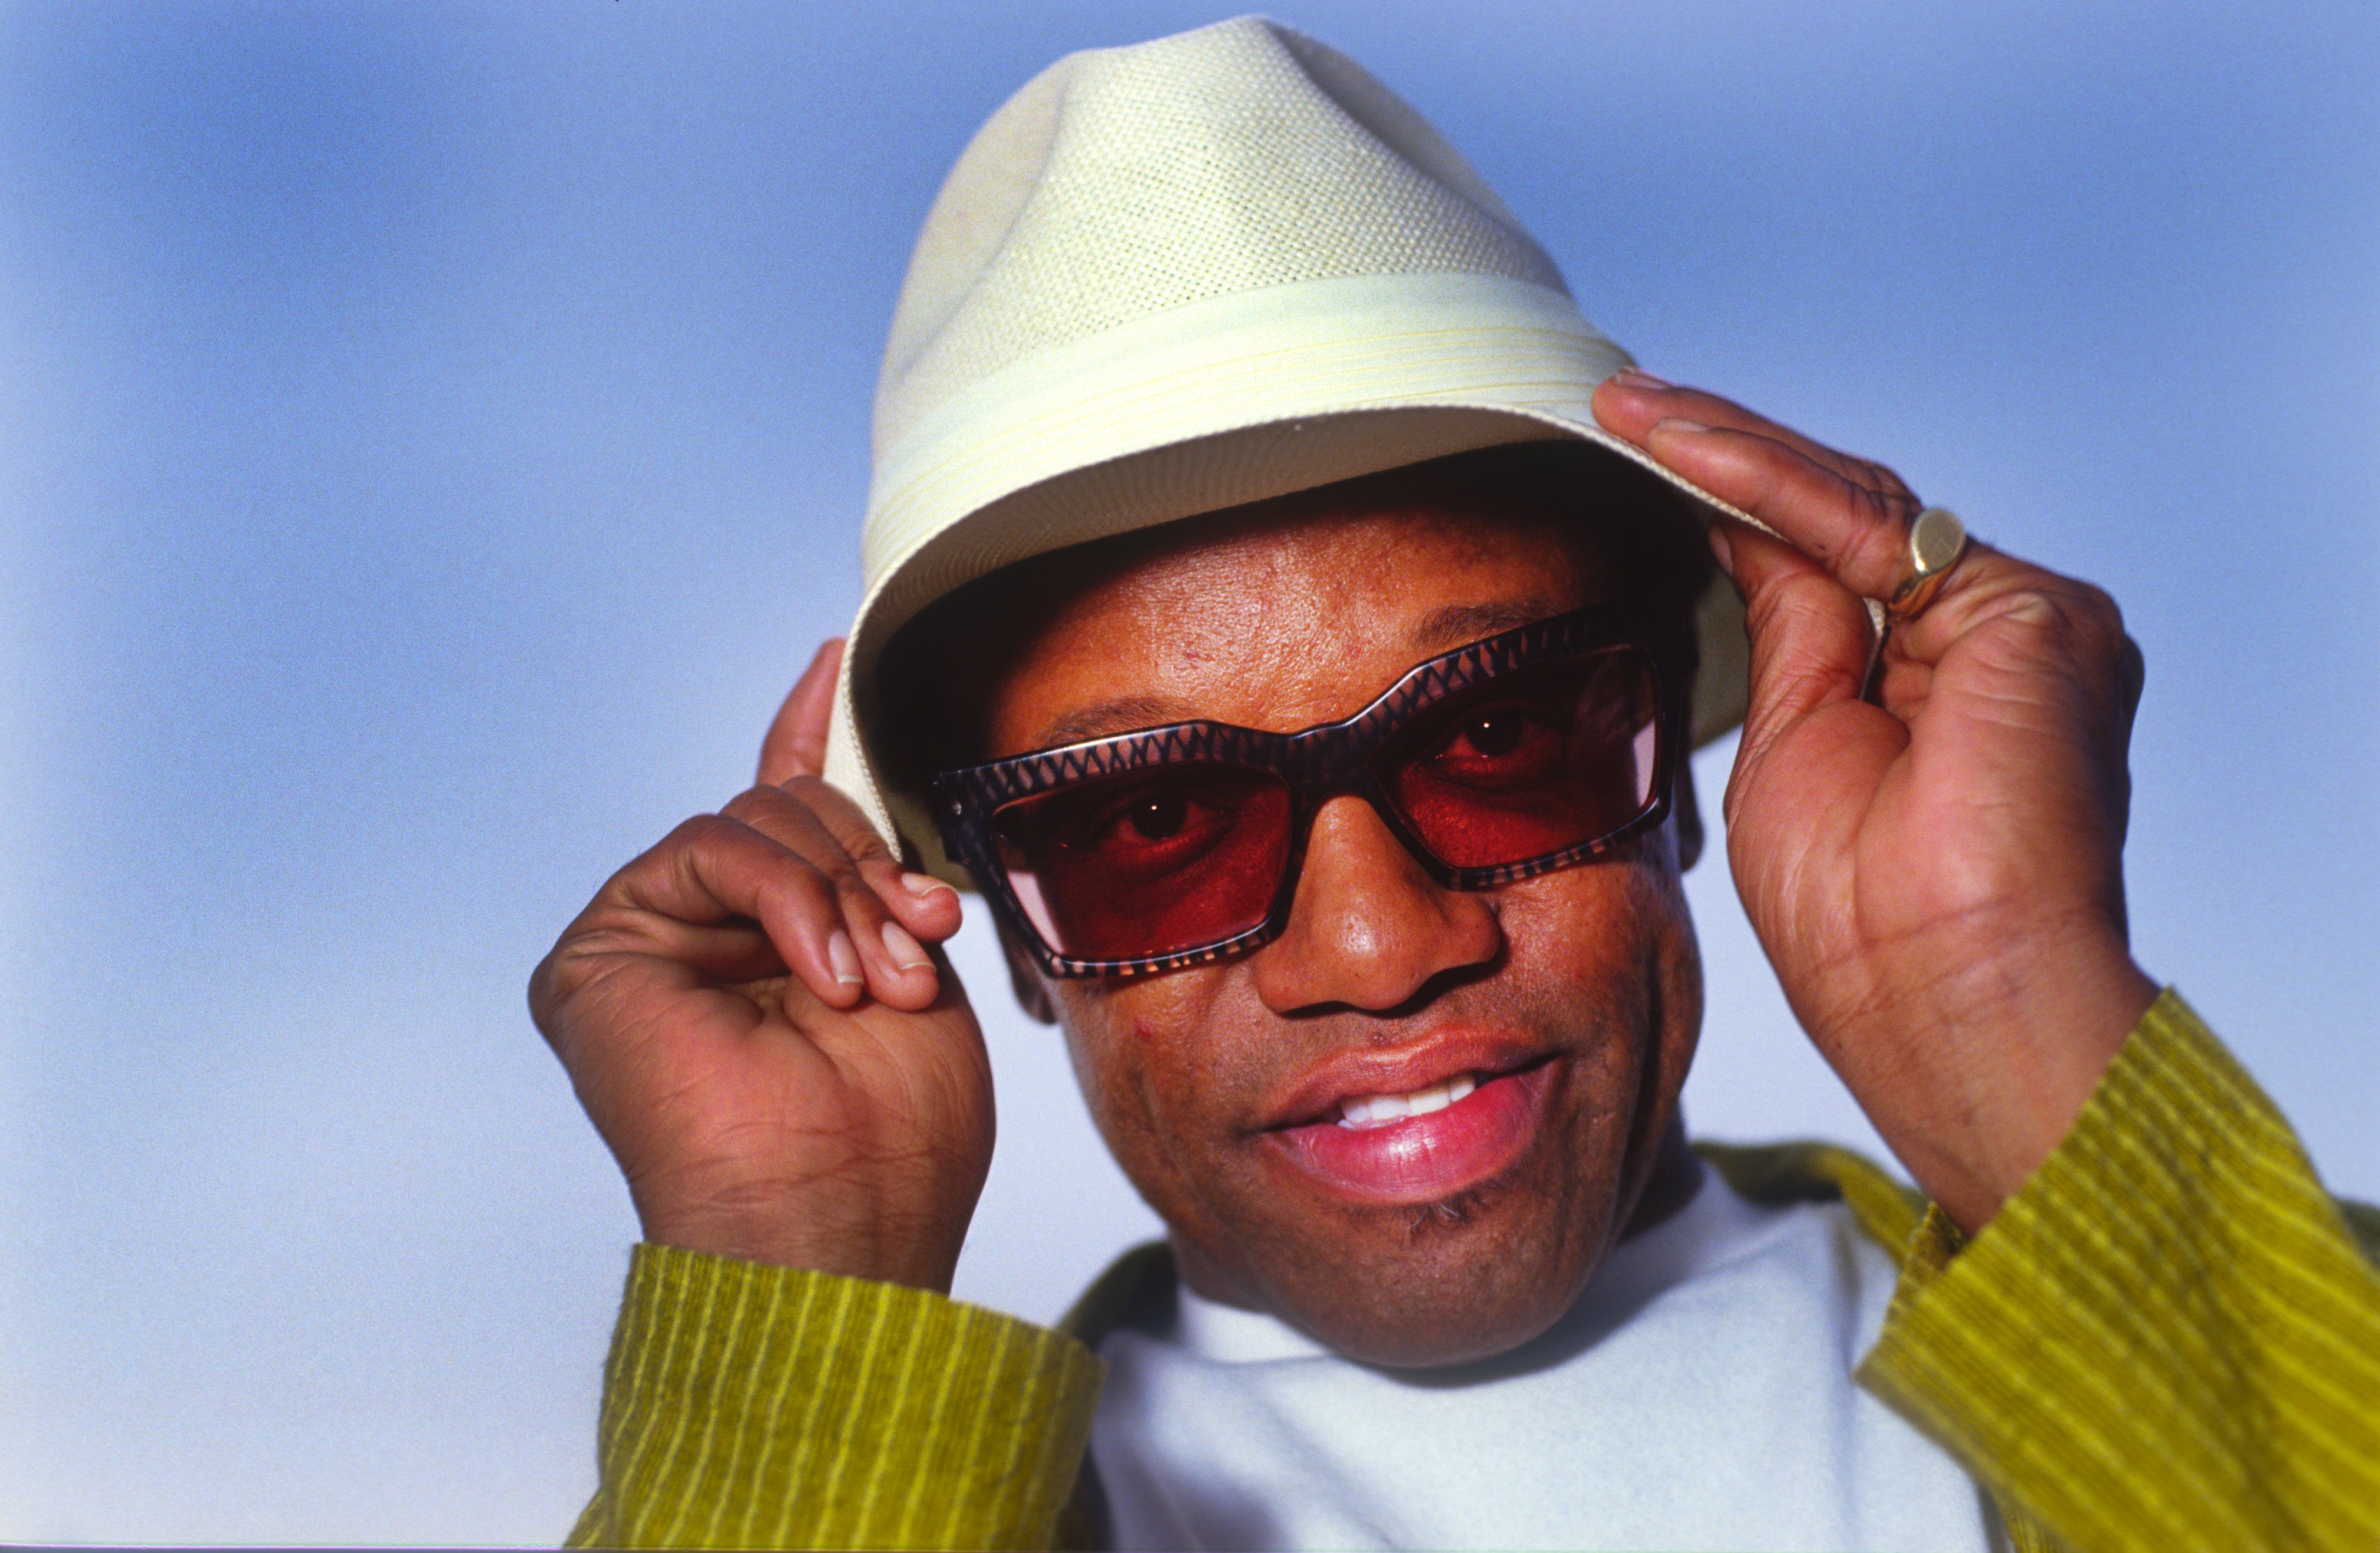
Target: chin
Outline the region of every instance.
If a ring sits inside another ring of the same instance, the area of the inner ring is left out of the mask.
[[[1275,1226],[1247,1268],[1258,1303],[1333,1351],[1359,1362],[1395,1368],[1433,1369],[1496,1357],[1530,1341],[1559,1321],[1583,1293],[1614,1236],[1620,1204],[1609,1188],[1546,1192],[1542,1183],[1523,1179],[1488,1183],[1433,1202],[1334,1213],[1326,1223]]]
[[[1232,1279],[1258,1304],[1346,1357],[1400,1368],[1439,1368],[1498,1356],[1537,1338],[1570,1311],[1601,1265],[1650,1176],[1670,1107],[1639,1058],[1650,1041],[1598,1041],[1524,1067],[1429,1115],[1354,1134],[1337,1125],[1289,1128],[1267,1134],[1256,1148],[1255,1189],[1238,1194],[1238,1232],[1230,1234]],[[1395,1169],[1399,1139],[1414,1144],[1431,1168]]]

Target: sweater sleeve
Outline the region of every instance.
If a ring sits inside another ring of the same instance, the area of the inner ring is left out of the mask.
[[[2380,1277],[2358,1242],[2369,1212],[2333,1203],[2277,1108],[2170,989],[2131,1034],[2064,1142],[1971,1244],[1935,1209],[1916,1231],[1881,1338],[1860,1366],[1860,1379],[1953,1450],[2005,1507],[2082,1553],[2124,1550],[2374,1549],[2380,1547]]]
[[[1079,1466],[1104,1366],[1086,1347],[1065,1336],[923,1291],[649,1245],[636,1247],[605,1377],[598,1440],[599,1488],[569,1537],[570,1547],[1046,1547]]]

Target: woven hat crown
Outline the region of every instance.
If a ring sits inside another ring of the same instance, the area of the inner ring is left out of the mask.
[[[1041,73],[991,116],[957,161],[926,221],[895,309],[875,402],[874,443],[880,459],[933,407],[1017,359],[1152,313],[1232,293],[1297,282],[1369,274],[1464,273],[1506,276],[1569,295],[1556,266],[1460,154],[1414,111],[1344,55],[1266,19],[1247,16],[1144,44],[1073,54]]]
[[[875,673],[892,636],[953,589],[1041,552],[1472,449],[1532,439],[1584,441],[1652,468],[1645,455],[1595,423],[1593,388],[1629,358],[1579,313],[1556,266],[1468,164],[1419,115],[1342,54],[1260,18],[1243,18],[1145,43],[1072,55],[1042,72],[993,114],[960,155],[928,214],[895,309],[879,382],[862,564],[866,589],[838,684],[825,774],[930,867],[950,874],[919,773],[882,768],[874,734],[908,711],[880,698]],[[1728,725],[1742,709],[1742,629],[1730,592],[1707,596],[1694,721],[1698,735]]]

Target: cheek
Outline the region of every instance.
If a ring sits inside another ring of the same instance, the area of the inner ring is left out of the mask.
[[[1186,1173],[1179,1154],[1188,1142],[1210,1135],[1222,1110],[1223,1088],[1216,1077],[1235,1071],[1223,1022],[1216,1013],[1231,967],[1200,967],[1143,981],[1111,984],[1088,981],[1057,983],[1052,993],[1075,1071],[1096,1126],[1134,1184],[1160,1209],[1180,1194],[1170,1184]]]
[[[1570,1011],[1571,1022],[1638,1034],[1625,1051],[1606,1049],[1603,1063],[1651,1074],[1653,1086],[1672,1094],[1682,1086],[1702,1016],[1702,979],[1695,937],[1682,882],[1667,847],[1654,847],[1630,857],[1560,872],[1507,889],[1499,906],[1510,960],[1504,973],[1543,1007]]]
[[[1583,866],[1511,886],[1501,892],[1497,910],[1508,947],[1509,969],[1526,984],[1600,1002],[1657,969],[1677,939],[1691,940],[1691,929],[1682,932],[1685,904],[1673,876],[1644,860],[1628,859]]]

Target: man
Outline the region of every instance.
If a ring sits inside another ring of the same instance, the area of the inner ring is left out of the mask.
[[[577,1542],[1226,1546],[2367,1547],[2380,1530],[2380,1282],[2266,1099],[2126,949],[2120,859],[2138,659],[2103,594],[1979,545],[1880,467],[1835,453],[1724,400],[1641,374],[1579,317],[1550,262],[1454,152],[1354,65],[1306,39],[1252,18],[1061,62],[993,115],[930,213],[895,316],[880,393],[864,604],[844,652],[823,649],[770,733],[759,785],[622,869],[539,967],[531,1003],[629,1182],[644,1229],[607,1377],[599,1489]],[[1056,1335],[945,1298],[993,1141],[987,1061],[965,997],[933,952],[962,909],[946,876],[983,892],[1027,1008],[1062,1025],[1096,1123],[1170,1237],[1118,1264]],[[1700,974],[1679,879],[1702,843],[1687,750],[1743,719],[1726,803],[1734,876],[1795,1012],[1924,1194],[1831,1150],[1690,1151],[1675,1105],[1700,1025]]]

